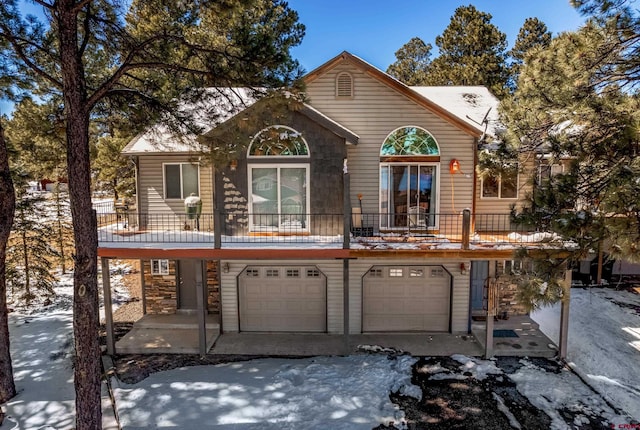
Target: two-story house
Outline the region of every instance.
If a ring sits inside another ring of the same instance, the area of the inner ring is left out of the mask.
[[[153,139],[146,133],[130,142],[122,152],[136,163],[137,199],[135,210],[119,214],[100,227],[99,254],[107,273],[109,258],[133,258],[142,260],[144,305],[147,318],[190,314],[199,320],[191,332],[196,351],[206,352],[219,332],[351,334],[425,332],[470,333],[471,315],[486,308],[486,281],[504,261],[512,260],[514,246],[535,246],[530,236],[510,223],[509,209],[524,196],[525,181],[518,178],[518,168],[497,178],[476,172],[478,145],[496,136],[498,100],[484,87],[409,87],[350,53],[344,52],[305,76],[307,103],[268,124],[256,123],[243,153],[223,165],[210,165],[196,148],[165,134]],[[244,120],[261,108],[260,101],[226,119],[223,125]],[[183,201],[192,194],[201,198],[201,209],[187,213]],[[153,341],[138,332],[138,338],[118,350],[134,352],[132,345]],[[215,149],[216,132],[200,135],[199,141]],[[245,97],[240,89],[234,96]]]

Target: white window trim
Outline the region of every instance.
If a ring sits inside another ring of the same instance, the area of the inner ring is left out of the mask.
[[[286,159],[310,159],[310,149],[308,144],[306,140],[300,132],[290,127],[285,125],[281,125],[277,124],[264,128],[255,134],[247,148],[246,155],[248,159],[258,160],[261,159],[271,159],[275,158]],[[250,155],[251,148],[256,138],[261,134],[267,130],[272,128],[283,128],[299,134],[307,149],[307,155]]]
[[[379,208],[378,213],[380,214],[379,227],[388,230],[406,230],[407,227],[382,227],[383,211],[382,207],[383,203],[382,196],[382,191],[380,187],[380,180],[382,169],[383,167],[392,166],[403,165],[434,167],[434,176],[436,183],[435,196],[431,204],[433,204],[433,212],[429,211],[434,214],[434,226],[427,226],[427,230],[439,230],[440,198],[440,179],[441,163],[437,162],[426,162],[422,163],[418,162],[379,162],[378,193]]]
[[[425,128],[420,126],[414,125],[404,125],[396,128],[389,133],[382,142],[379,149],[379,153],[380,157],[402,157],[406,156],[413,157],[418,157],[422,156],[427,157],[441,157],[441,149],[438,141],[434,135]],[[419,129],[430,135],[432,137],[436,144],[438,152],[437,154],[426,154],[404,155],[382,155],[382,149],[389,137],[398,131],[406,128],[414,128]]]
[[[193,165],[197,167],[198,190],[197,191],[198,196],[201,196],[200,189],[201,184],[200,171],[200,167],[199,163],[181,162],[168,162],[166,163],[162,163],[162,171],[163,183],[162,181],[163,189],[163,199],[171,201],[177,201],[184,200],[187,196],[182,196],[183,190],[183,182],[182,165]],[[167,197],[166,174],[165,165],[180,165],[180,189],[181,197],[177,198],[171,197],[172,198]]]
[[[542,178],[542,168],[547,166],[550,170],[550,178],[552,178],[559,174],[564,174],[565,170],[565,165],[562,163],[554,163],[552,164],[547,163],[543,164],[538,164],[538,183],[540,184],[548,178]]]
[[[252,174],[254,168],[273,168],[277,169],[277,175],[278,183],[277,192],[278,214],[281,214],[280,178],[280,169],[285,168],[304,168],[306,175],[305,180],[307,185],[306,190],[305,203],[306,211],[305,218],[306,216],[305,228],[300,230],[303,232],[308,232],[309,228],[310,196],[311,192],[310,175],[310,163],[251,163],[247,165],[248,183],[248,196],[249,194],[248,204],[250,216],[249,217],[249,232],[264,232],[266,231],[263,227],[259,228],[254,227],[252,214],[253,206],[253,191],[252,187],[253,181]],[[276,232],[280,230],[280,226],[279,226],[267,231],[273,231]]]
[[[500,174],[498,178],[498,196],[492,197],[484,196],[484,177],[481,177],[480,200],[518,200],[519,196],[520,186],[520,175],[518,171],[516,174],[516,197],[501,197],[502,191],[502,175]]]
[[[150,259],[151,271],[151,275],[156,275],[160,276],[169,275],[169,260],[167,259],[152,259],[151,261]],[[154,270],[154,262],[158,262],[157,263],[158,270]]]

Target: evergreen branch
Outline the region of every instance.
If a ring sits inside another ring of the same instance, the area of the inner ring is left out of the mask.
[[[134,69],[131,65],[131,63],[137,54],[141,52],[148,46],[158,41],[165,39],[166,35],[162,34],[159,34],[144,41],[132,48],[117,70],[112,74],[110,78],[96,89],[92,95],[88,98],[87,103],[88,109],[90,109],[111,90],[128,71]]]
[[[3,23],[0,26],[1,29],[0,36],[10,43],[19,59],[24,62],[26,66],[32,70],[38,75],[49,81],[55,86],[62,89],[62,82],[58,80],[45,71],[29,58],[20,42],[22,42],[33,46],[42,51],[47,52],[44,48],[27,40],[14,36],[9,28]]]

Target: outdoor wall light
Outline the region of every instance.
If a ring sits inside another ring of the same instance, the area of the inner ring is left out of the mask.
[[[449,166],[450,172],[451,174],[462,173],[461,171],[461,167],[460,162],[456,159],[452,159],[450,162]]]
[[[467,274],[469,269],[469,268],[468,264],[463,262],[464,263],[460,263],[460,273],[463,275]]]
[[[230,269],[230,266],[228,262],[225,262],[222,267],[223,271],[223,273],[229,273]]]
[[[238,165],[238,161],[236,160],[231,160],[229,166],[231,171],[236,171],[237,165]]]

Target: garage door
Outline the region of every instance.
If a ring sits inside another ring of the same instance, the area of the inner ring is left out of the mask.
[[[363,278],[363,332],[391,332],[424,331],[430,332],[449,331],[450,309],[450,274],[441,266],[373,266]]]
[[[326,332],[326,278],[316,267],[296,266],[279,267],[269,266],[252,266],[245,269],[240,275],[239,281],[240,325],[240,331],[269,332]]]

